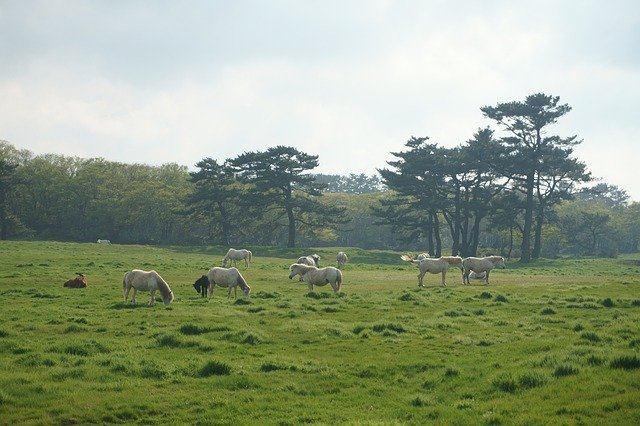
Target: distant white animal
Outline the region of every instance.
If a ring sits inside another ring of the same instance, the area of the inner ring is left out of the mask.
[[[436,259],[426,258],[421,260],[413,259],[407,255],[402,255],[401,258],[404,261],[409,262],[415,265],[419,268],[418,281],[418,287],[424,287],[423,282],[424,275],[428,272],[432,274],[440,273],[442,277],[441,283],[442,287],[446,287],[446,274],[450,266],[448,261],[441,258]]]
[[[228,300],[230,298],[230,294],[232,287],[234,290],[234,298],[237,298],[237,289],[239,286],[245,296],[249,296],[251,291],[250,287],[237,268],[233,267],[229,268],[212,267],[207,274],[202,276],[196,280],[193,286],[204,298],[206,292],[209,298],[212,296],[212,291],[216,285],[228,289],[227,296]]]
[[[505,269],[506,267],[503,256],[489,256],[484,258],[472,257],[463,258],[463,283],[470,284],[469,278],[471,271],[478,273],[485,272],[485,281],[488,286],[490,271],[495,268]]]
[[[430,255],[427,253],[421,253],[415,257],[415,260],[420,260],[428,258],[430,258]]]
[[[477,272],[471,272],[469,275],[469,279],[485,279],[486,275],[486,271],[484,272],[475,273]]]
[[[320,256],[316,254],[311,255],[299,257],[296,263],[301,264],[312,266],[319,267],[319,264]]]
[[[310,292],[314,291],[314,285],[321,286],[328,284],[330,284],[334,292],[340,292],[342,284],[342,272],[338,269],[334,267],[316,268],[318,267],[297,263],[295,263],[290,266],[289,271],[290,271],[289,278],[293,280],[293,276],[300,275],[303,281],[307,283]]]
[[[347,257],[346,253],[341,251],[341,252],[338,253],[336,258],[337,262],[337,265],[339,269],[343,268],[348,261],[348,257]]]
[[[132,303],[136,304],[136,293],[138,290],[150,292],[150,297],[149,306],[153,306],[155,303],[155,291],[158,290],[165,305],[169,305],[174,299],[174,295],[169,286],[159,274],[155,270],[147,271],[135,269],[125,273],[123,279],[123,289],[124,303],[127,303],[128,296],[130,289],[133,289]]]
[[[111,244],[110,240],[106,239],[98,239],[97,242],[99,244]]]
[[[248,268],[250,263],[252,259],[252,252],[246,249],[242,249],[238,250],[230,248],[226,254],[223,259],[223,266],[225,267],[227,266],[227,262],[231,261],[231,264],[237,266],[237,260],[245,260],[245,267]]]

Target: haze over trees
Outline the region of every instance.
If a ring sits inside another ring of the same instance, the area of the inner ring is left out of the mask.
[[[423,137],[410,137],[403,151],[391,153],[395,158],[376,175],[353,174],[345,176],[312,173],[319,164],[319,158],[291,147],[277,146],[261,152],[247,152],[221,162],[207,157],[198,162],[194,171],[176,164],[153,166],[112,162],[99,158],[87,159],[51,154],[37,156],[0,140],[0,239],[50,239],[66,241],[93,241],[103,237],[119,243],[160,244],[193,244],[303,246],[334,246],[429,251],[432,255],[451,254],[469,255],[497,253],[527,261],[541,257],[554,257],[562,254],[612,256],[620,252],[637,252],[640,240],[640,204],[630,202],[624,190],[601,182],[589,188],[584,185],[592,179],[584,163],[573,157],[573,147],[580,142],[575,136],[563,137],[549,134],[549,126],[571,110],[556,97],[536,93],[521,101],[480,108],[483,115],[495,121],[499,129],[479,128],[468,140],[450,149]]]

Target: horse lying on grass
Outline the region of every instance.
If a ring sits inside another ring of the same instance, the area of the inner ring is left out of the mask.
[[[462,270],[462,258],[458,256],[444,256],[437,259],[433,259],[428,257],[420,260],[414,259],[404,254],[399,258],[416,266],[417,266],[420,271],[418,275],[418,287],[424,287],[423,281],[426,273],[428,272],[432,274],[442,274],[442,288],[447,286],[446,280],[447,272],[452,265]]]
[[[237,266],[237,260],[245,260],[245,267],[248,268],[250,263],[252,259],[252,252],[246,249],[242,249],[238,250],[230,248],[226,254],[223,259],[223,267],[227,268],[226,267],[228,262],[231,262],[232,265]]]
[[[463,284],[470,284],[470,279],[469,281],[471,271],[477,274],[484,272],[485,274],[484,278],[487,285],[489,284],[489,275],[491,270],[495,268],[505,269],[506,267],[503,256],[489,256],[481,258],[473,257],[468,257],[464,259],[462,263],[463,267]]]
[[[125,273],[123,279],[123,287],[124,303],[127,303],[129,291],[133,288],[132,303],[136,304],[136,293],[138,290],[150,292],[150,297],[149,306],[153,306],[155,303],[155,291],[158,290],[165,305],[169,305],[174,299],[174,295],[169,286],[159,274],[155,270],[147,271],[135,269]]]
[[[228,268],[215,267],[210,269],[206,275],[202,275],[193,285],[197,292],[201,293],[202,297],[208,294],[209,299],[212,295],[213,288],[217,285],[228,289],[227,298],[230,299],[230,294],[232,287],[234,290],[234,298],[237,298],[237,289],[239,286],[245,296],[249,296],[251,291],[250,287],[237,268],[234,267]]]
[[[87,286],[87,282],[86,278],[83,274],[79,273],[76,273],[77,277],[73,279],[67,280],[63,285],[63,287],[74,288],[86,288]]]
[[[314,285],[323,286],[329,283],[336,294],[341,291],[342,281],[342,272],[338,269],[334,267],[316,268],[318,267],[296,263],[295,263],[290,266],[289,271],[290,271],[289,278],[293,279],[294,276],[299,275],[303,281],[307,283],[310,292],[314,291]]]

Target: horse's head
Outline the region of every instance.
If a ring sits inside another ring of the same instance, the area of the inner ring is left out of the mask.
[[[207,276],[206,275],[202,275],[201,277],[197,279],[193,285],[193,286],[198,293],[200,293],[202,289],[207,287],[209,285],[209,281]]]
[[[289,275],[289,279],[293,279],[293,277],[300,273],[298,266],[300,264],[292,264],[289,269],[290,273]]]

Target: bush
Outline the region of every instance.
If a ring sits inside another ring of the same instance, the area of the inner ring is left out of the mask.
[[[510,374],[506,374],[498,377],[492,382],[493,386],[504,392],[510,393],[514,393],[517,389],[517,383]]]
[[[640,359],[635,355],[631,356],[623,356],[615,358],[611,361],[610,366],[612,368],[629,370],[634,369],[640,368]]]
[[[519,384],[522,388],[529,389],[542,386],[546,383],[545,377],[537,373],[531,372],[533,373],[526,373],[521,376],[518,381]]]
[[[614,303],[611,298],[607,297],[600,302],[603,306],[608,307],[613,307],[614,305]]]
[[[231,368],[227,364],[216,361],[210,361],[200,369],[198,373],[199,377],[208,377],[216,375],[231,375]]]
[[[579,370],[575,367],[571,365],[566,364],[564,365],[558,366],[553,373],[553,376],[558,378],[561,377],[578,374]]]

